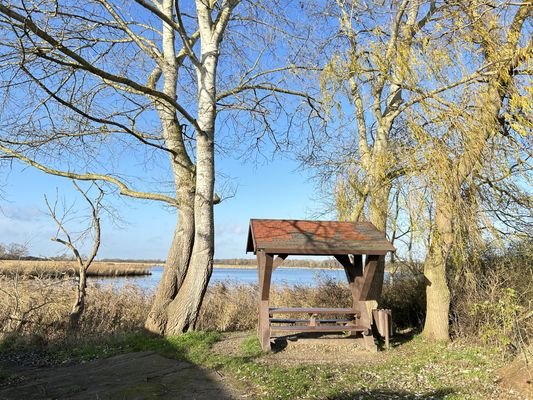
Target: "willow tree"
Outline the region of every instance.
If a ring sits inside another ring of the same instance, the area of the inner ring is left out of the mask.
[[[276,117],[281,103],[277,95],[303,96],[305,106],[312,102],[303,94],[289,90],[286,73],[300,68],[292,62],[277,65],[271,42],[275,35],[256,36],[260,30],[275,26],[274,32],[282,32],[286,20],[275,21],[274,3],[268,12],[252,3],[235,0],[199,0],[185,3],[173,0],[137,0],[130,2],[117,2],[110,0],[92,0],[79,3],[71,0],[34,2],[19,0],[0,2],[1,51],[0,66],[4,92],[0,145],[4,158],[15,158],[47,173],[72,179],[100,181],[114,187],[124,196],[159,201],[177,210],[178,221],[167,258],[164,273],[145,326],[149,331],[164,334],[174,334],[193,329],[212,269],[214,238],[213,206],[220,198],[214,193],[215,173],[215,144],[223,141],[215,135],[217,115],[223,110],[238,109],[233,121],[259,134],[274,132],[270,117]],[[134,178],[133,162],[141,163],[144,173]],[[289,109],[296,109],[299,103],[295,101]],[[248,110],[252,113],[250,117],[243,116]],[[252,25],[256,31],[247,30]]]
[[[337,140],[322,156],[311,160],[333,174],[337,210],[342,219],[366,218],[385,231],[392,189],[413,192],[425,186],[417,205],[425,202],[429,205],[431,229],[423,233],[431,235],[426,251],[425,276],[428,282],[427,295],[428,317],[424,333],[428,338],[448,340],[449,291],[446,266],[455,237],[452,227],[466,182],[476,175],[483,160],[494,160],[494,154],[487,151],[487,144],[501,125],[503,107],[517,100],[511,97],[517,66],[531,50],[531,43],[521,49],[519,42],[524,40],[523,23],[531,11],[530,2],[398,1],[373,1],[353,2],[339,0],[327,10],[327,15],[338,18],[340,30],[331,41],[335,43],[330,62],[325,68],[322,76],[325,93],[332,98],[340,98],[341,109],[346,113],[346,98],[350,102],[353,123],[339,126],[345,143]],[[426,218],[426,210],[421,209],[404,211],[410,220]],[[398,184],[418,185],[403,190]],[[516,12],[515,23],[508,18]],[[345,134],[346,129],[353,129],[354,134]]]
[[[405,154],[400,154],[409,146],[405,126],[405,112],[427,99],[451,90],[479,77],[481,71],[473,71],[470,75],[446,81],[436,81],[433,76],[441,74],[447,59],[427,50],[443,45],[442,21],[449,3],[434,0],[370,1],[359,2],[344,0],[337,0],[335,5],[328,6],[325,13],[330,24],[332,15],[337,19],[338,31],[329,41],[336,43],[322,74],[322,86],[327,98],[345,105],[347,99],[351,107],[351,119],[355,124],[340,129],[351,129],[353,133],[340,156],[334,157],[328,155],[310,161],[332,171],[337,180],[335,189],[339,214],[344,219],[357,220],[363,218],[370,220],[378,229],[386,232],[389,200],[394,181],[405,173]],[[337,150],[343,146],[333,139]]]
[[[527,65],[532,61],[533,47],[525,28],[527,19],[532,16],[533,7],[529,1],[500,4],[496,2],[458,2],[454,4],[457,20],[461,26],[465,46],[473,49],[469,62],[479,63],[479,68],[485,71],[483,78],[459,93],[454,102],[441,99],[438,104],[426,105],[425,123],[415,119],[411,123],[412,130],[420,146],[421,158],[427,162],[421,171],[429,180],[434,211],[430,244],[424,265],[424,274],[429,283],[426,292],[427,299],[426,316],[423,335],[434,340],[449,340],[449,319],[450,297],[447,268],[450,258],[450,253],[461,231],[470,227],[461,226],[461,222],[476,227],[477,223],[473,217],[464,218],[470,211],[480,179],[486,171],[496,170],[495,156],[501,146],[516,146],[506,137],[510,134],[506,124],[523,133],[531,122],[521,125],[527,120],[528,106],[531,102],[531,93],[519,89],[522,72],[527,73]],[[522,121],[511,118],[512,114],[522,114]]]

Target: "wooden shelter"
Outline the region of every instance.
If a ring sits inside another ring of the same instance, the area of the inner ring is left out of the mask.
[[[370,222],[353,222],[258,219],[251,219],[249,229],[247,244],[247,252],[253,252],[257,255],[259,278],[259,315],[258,334],[263,350],[270,350],[270,339],[273,332],[349,332],[355,335],[362,335],[364,341],[367,346],[373,346],[372,325],[375,318],[378,327],[383,331],[383,315],[376,313],[377,300],[381,293],[384,275],[384,256],[389,252],[394,252],[395,248],[385,237],[384,233],[377,230]],[[334,256],[345,269],[352,296],[352,308],[270,308],[269,301],[272,271],[290,255]],[[289,316],[284,318],[274,318],[275,314]],[[305,319],[296,319],[296,315],[305,315]],[[367,256],[363,266],[363,255]]]

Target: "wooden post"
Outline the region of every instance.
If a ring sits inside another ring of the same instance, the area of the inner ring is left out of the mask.
[[[363,276],[358,286],[360,287],[359,297],[361,308],[365,308],[369,326],[372,326],[373,314],[373,310],[378,309],[378,301],[382,291],[384,275],[384,256],[372,255],[367,255]]]
[[[261,346],[264,351],[270,351],[270,332],[269,309],[269,298],[271,281],[271,277],[273,266],[273,256],[264,252],[264,250],[258,250],[257,254],[259,277],[259,286],[258,290],[259,294],[259,302],[258,335]]]
[[[360,288],[360,300],[364,301],[368,301],[372,300],[377,301],[380,297],[383,285],[384,273],[384,256],[368,255],[366,260],[362,284]]]

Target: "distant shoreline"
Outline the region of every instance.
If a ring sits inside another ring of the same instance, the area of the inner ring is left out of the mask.
[[[214,264],[214,268],[221,269],[257,269],[257,265],[241,265],[221,264]],[[295,266],[284,266],[282,263],[279,267],[280,268],[301,269],[305,269],[328,270],[334,270],[343,269],[342,266],[336,267],[317,267]]]
[[[250,270],[257,269],[257,265],[243,265],[221,264],[214,264],[214,269],[237,269]],[[318,267],[296,266],[284,266],[282,263],[279,268],[302,269],[330,270],[342,270],[343,268],[342,266],[336,267]],[[160,267],[164,266],[164,263],[158,263],[150,266],[151,268],[156,267]]]

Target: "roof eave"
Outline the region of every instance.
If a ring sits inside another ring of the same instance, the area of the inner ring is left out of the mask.
[[[277,254],[300,255],[312,255],[323,256],[356,254],[359,255],[385,255],[393,250],[378,250],[374,249],[370,250],[364,249],[302,249],[274,248],[270,248],[257,248],[256,251],[263,251],[269,254]]]

